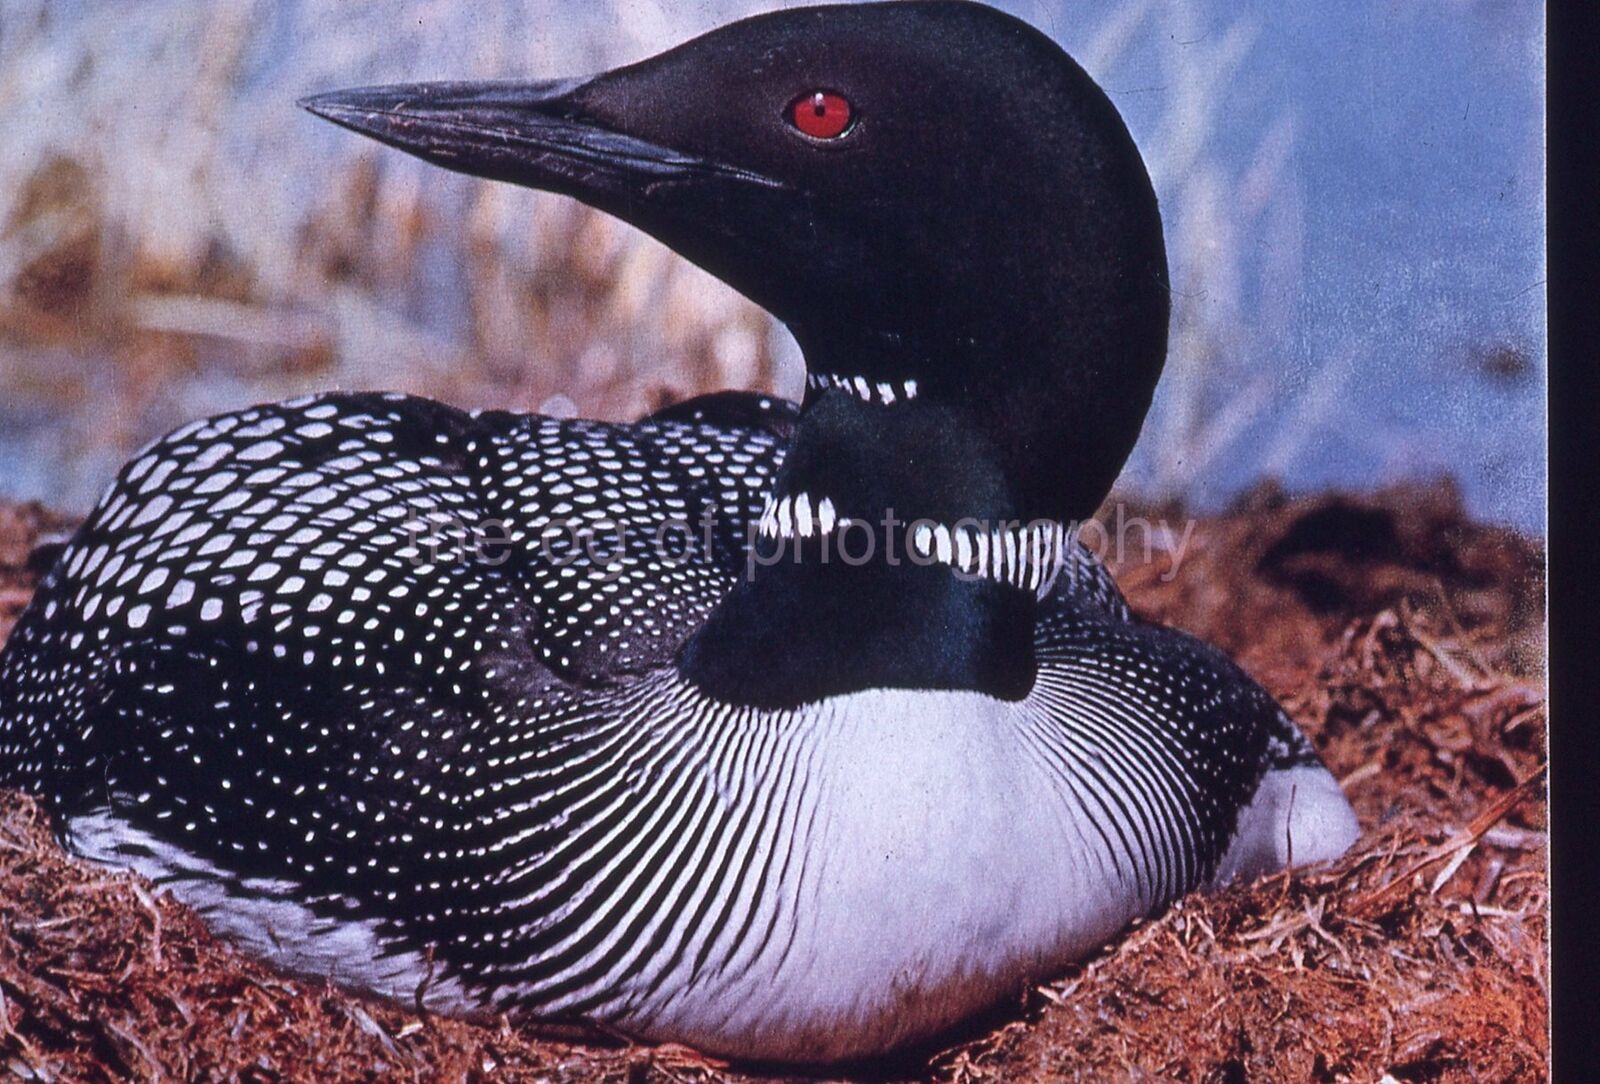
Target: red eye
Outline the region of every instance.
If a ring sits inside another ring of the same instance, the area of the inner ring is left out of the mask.
[[[817,91],[802,96],[794,101],[789,109],[791,124],[802,133],[815,139],[828,140],[838,138],[850,129],[853,118],[853,110],[849,101],[840,95],[824,91]]]

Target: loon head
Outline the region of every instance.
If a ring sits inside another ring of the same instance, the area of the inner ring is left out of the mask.
[[[730,24],[642,62],[587,78],[549,82],[429,83],[372,87],[317,95],[302,103],[313,113],[445,167],[577,197],[648,232],[741,291],[788,325],[805,354],[808,404],[842,395],[885,410],[937,407],[989,441],[1019,515],[1071,519],[1091,514],[1133,447],[1165,355],[1169,298],[1160,217],[1142,160],[1112,104],[1080,67],[1046,36],[1001,11],[956,0],[915,1],[791,9]]]

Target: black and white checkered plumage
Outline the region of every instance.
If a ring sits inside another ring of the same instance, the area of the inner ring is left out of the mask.
[[[785,976],[858,976],[871,989],[895,909],[943,906],[966,877],[1029,892],[1006,907],[1048,904],[1022,928],[1058,950],[1087,951],[1127,921],[1217,877],[1266,771],[1304,771],[1308,807],[1320,766],[1268,697],[1213,652],[1176,634],[1132,621],[1101,566],[1076,549],[1037,626],[1038,684],[1017,704],[969,694],[878,689],[776,712],[721,703],[696,690],[671,664],[676,649],[736,580],[794,415],[792,406],[756,396],[675,411],[682,418],[625,426],[457,411],[403,396],[335,395],[253,409],[184,428],[135,458],[56,564],[0,658],[0,764],[4,782],[45,794],[78,850],[152,874],[221,929],[295,969],[448,1007],[596,1018],[630,1030],[725,1047],[733,1019],[754,1051],[832,1053],[921,1035],[929,1021],[850,998],[808,1005]],[[951,962],[925,961],[940,1024],[955,1020],[1025,974],[1014,959],[982,971],[1005,938],[958,946],[972,974],[958,999],[942,987]],[[927,887],[855,868],[900,833],[919,834]],[[608,527],[606,551],[546,549],[545,528],[575,521]],[[712,522],[678,563],[655,560],[654,537],[663,524]],[[996,831],[939,852],[975,815],[973,798],[1011,803]],[[956,772],[911,752],[930,748],[999,760]],[[930,924],[952,950],[975,901]],[[453,550],[438,537],[492,524],[477,552]],[[1064,818],[1076,828],[1052,839],[1039,825]],[[1039,890],[1055,878],[1078,903]],[[839,1032],[859,1011],[872,1027]],[[1269,865],[1240,851],[1234,865]]]

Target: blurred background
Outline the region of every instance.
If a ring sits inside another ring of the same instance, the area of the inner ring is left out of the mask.
[[[375,81],[571,75],[636,59],[772,2],[620,0],[0,0],[0,495],[83,513],[136,447],[194,416],[331,387],[401,389],[464,405],[627,420],[676,398],[724,387],[799,394],[804,370],[788,334],[736,294],[633,230],[563,199],[454,176],[320,123],[293,105],[302,94]],[[1109,91],[1144,152],[1163,203],[1174,292],[1172,354],[1141,442],[1119,485],[1125,495],[1210,509],[1265,478],[1298,491],[1450,478],[1475,516],[1542,534],[1544,512],[1543,11],[1537,0],[1347,0],[1326,4],[1204,0],[1023,0],[1002,5],[1054,36]]]

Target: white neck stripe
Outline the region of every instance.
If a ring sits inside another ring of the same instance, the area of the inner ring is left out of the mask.
[[[845,376],[823,373],[808,373],[806,380],[808,388],[819,391],[835,387],[865,402],[891,405],[898,401],[915,399],[918,393],[918,382],[914,379],[897,382],[873,382],[862,376]]]
[[[1039,519],[1031,522],[1003,521],[994,525],[968,517],[950,525],[927,520],[910,521],[906,547],[915,563],[942,563],[967,576],[992,580],[1032,592],[1042,599],[1052,589],[1077,530],[1054,520]],[[831,535],[859,521],[839,515],[830,497],[814,498],[806,491],[774,499],[770,494],[758,523],[758,532],[762,538],[789,540]]]

